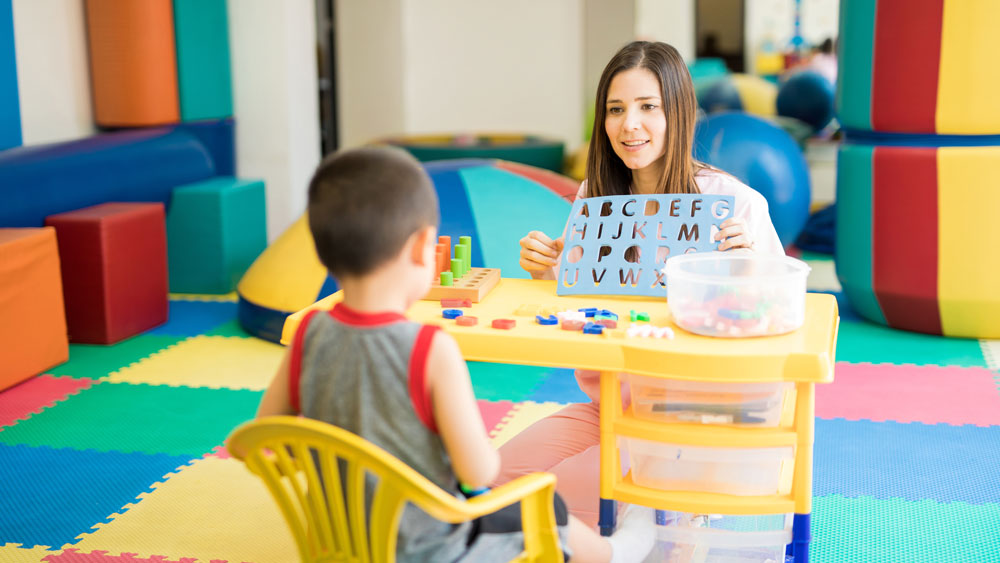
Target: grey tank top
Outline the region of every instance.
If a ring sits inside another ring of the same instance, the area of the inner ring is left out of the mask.
[[[293,342],[290,368],[292,404],[306,417],[324,421],[352,432],[384,449],[452,495],[461,498],[449,457],[435,427],[429,401],[424,390],[424,373],[429,345],[436,327],[420,325],[393,313],[361,313],[339,304],[331,311],[312,314],[304,320]],[[397,543],[397,558],[400,562],[449,561],[457,559],[465,550],[471,524],[451,525],[438,521],[412,505],[407,505],[401,519]]]

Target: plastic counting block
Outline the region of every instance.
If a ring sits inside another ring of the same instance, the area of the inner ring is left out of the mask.
[[[492,328],[507,330],[514,328],[516,321],[512,319],[494,319],[491,324]]]
[[[442,317],[448,319],[455,319],[464,315],[463,311],[459,309],[446,309],[442,311]]]
[[[456,318],[456,324],[463,326],[473,326],[479,323],[477,317],[463,315]]]
[[[582,330],[584,334],[602,334],[604,328],[602,325],[595,323],[589,322],[584,325]]]
[[[472,303],[470,299],[441,299],[441,306],[444,308],[457,308],[464,307],[466,308],[471,307]]]
[[[573,331],[579,331],[584,327],[586,323],[581,320],[563,320],[560,325],[562,330]]]
[[[609,329],[613,329],[617,328],[617,320],[606,318],[596,320],[596,323],[601,325]]]
[[[578,311],[563,311],[556,314],[557,318],[561,321],[573,320],[584,321],[585,323],[586,315],[584,312]]]
[[[610,319],[618,320],[618,315],[611,311],[606,309],[602,309],[595,314],[595,320],[599,320],[603,318]]]
[[[577,311],[583,312],[587,318],[594,317],[596,313],[597,315],[598,309],[596,308],[581,308]]]
[[[642,312],[637,312],[634,310],[630,310],[630,321],[634,322],[638,321],[649,322],[650,318],[648,313]]]
[[[559,322],[557,318],[553,315],[544,316],[540,315],[536,315],[536,320],[537,324],[542,325],[555,325]]]

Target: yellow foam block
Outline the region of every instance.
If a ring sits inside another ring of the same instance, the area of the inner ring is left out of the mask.
[[[0,561],[7,563],[37,563],[47,556],[62,553],[59,551],[49,551],[43,546],[36,546],[30,549],[20,547],[20,544],[5,544],[0,546]]]
[[[137,553],[139,557],[161,555],[169,559],[196,558],[200,561],[224,560],[232,562],[249,561],[260,563],[295,561],[297,557],[296,547],[276,505],[261,480],[249,472],[242,463],[233,459],[205,458],[195,461],[162,483],[154,484],[152,492],[143,494],[121,514],[113,514],[111,522],[97,525],[95,532],[83,535],[73,547],[82,552],[104,550],[110,553]]]
[[[491,441],[494,447],[499,447],[535,422],[544,418],[564,408],[565,404],[550,402],[541,403],[525,402],[515,406],[507,416],[497,426],[491,434]]]
[[[285,349],[280,345],[254,338],[214,336],[200,336],[185,340],[134,364],[112,373],[107,380],[112,382],[141,383],[162,385],[260,390],[265,389],[275,374]]]

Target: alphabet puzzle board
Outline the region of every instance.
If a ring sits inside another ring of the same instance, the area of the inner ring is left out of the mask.
[[[557,295],[622,295],[665,296],[666,280],[661,270],[668,257],[680,254],[715,250],[719,243],[713,239],[721,223],[733,214],[734,196],[694,194],[656,194],[611,196],[578,199],[573,205],[566,228],[564,250],[558,273]]]

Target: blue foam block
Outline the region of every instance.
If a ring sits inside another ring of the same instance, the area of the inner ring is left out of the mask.
[[[192,300],[178,300],[174,299],[169,302],[169,317],[166,323],[151,330],[147,334],[190,337],[196,336],[206,333],[234,319],[236,315],[237,304],[233,302],[200,301]]]
[[[75,542],[78,535],[91,532],[94,524],[107,521],[108,515],[121,511],[124,505],[134,502],[139,494],[150,490],[150,485],[164,480],[164,475],[189,462],[191,457],[174,455],[86,451],[0,444],[0,506],[0,544],[19,543],[26,547],[37,545],[56,547]]]
[[[14,37],[13,28],[13,17],[11,0],[0,0],[0,151],[21,145],[22,139]]]
[[[175,130],[181,131],[198,139],[210,155],[214,164],[216,174],[222,176],[236,176],[235,139],[235,121],[231,118],[197,121],[181,123],[171,127]]]
[[[198,139],[182,131],[162,128],[104,134],[75,141],[38,146],[16,148],[0,153],[0,219],[0,227],[40,227],[46,216],[111,201],[130,202],[161,202],[168,205],[173,188],[215,176],[215,169],[211,156]]]
[[[944,502],[960,501],[972,504],[1000,503],[1000,473],[997,461],[1000,457],[1000,427],[953,426],[941,424],[833,420],[816,420],[816,437],[814,451],[814,496],[841,495],[848,497],[866,496],[881,499],[899,498],[913,501],[928,499]]]

